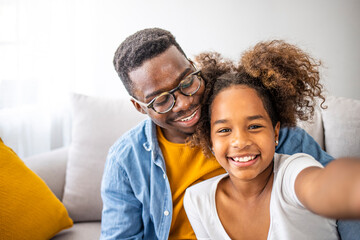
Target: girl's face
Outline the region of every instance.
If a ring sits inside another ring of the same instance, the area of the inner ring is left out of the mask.
[[[211,138],[213,151],[217,160],[228,173],[232,177],[244,180],[250,180],[254,179],[267,169],[272,161],[275,151],[275,140],[278,140],[278,135],[280,127],[279,121],[274,128],[270,118],[255,90],[244,85],[236,85],[225,89],[216,96],[211,106]]]

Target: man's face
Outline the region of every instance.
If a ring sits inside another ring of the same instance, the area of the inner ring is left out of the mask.
[[[149,103],[155,97],[163,92],[172,90],[187,76],[196,70],[189,61],[175,46],[172,46],[163,53],[151,59],[146,61],[138,68],[130,72],[129,76],[134,85],[134,95],[140,102]],[[192,96],[185,96],[179,90],[174,93],[176,99],[174,107],[168,112],[163,114],[158,114],[152,109],[141,106],[133,100],[132,102],[138,111],[148,114],[155,124],[161,127],[166,139],[172,142],[179,143],[184,143],[187,137],[194,133],[196,125],[199,120],[201,111],[200,106],[201,98],[204,92],[204,81],[199,90]]]

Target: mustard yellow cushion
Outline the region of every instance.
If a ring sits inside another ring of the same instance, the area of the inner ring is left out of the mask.
[[[62,230],[73,226],[73,221],[69,216],[65,207],[50,190],[43,180],[27,167],[14,151],[5,145],[0,137],[0,239],[15,240],[25,239],[40,240],[49,239]]]

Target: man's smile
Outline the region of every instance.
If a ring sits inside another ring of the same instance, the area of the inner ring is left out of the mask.
[[[197,107],[194,111],[189,114],[188,113],[185,117],[183,116],[178,118],[173,121],[175,122],[183,124],[181,125],[186,125],[188,127],[195,125],[198,121],[200,117],[200,107]]]
[[[179,120],[179,121],[183,122],[191,120],[195,115],[197,112],[198,111],[194,111],[194,113],[187,117]]]

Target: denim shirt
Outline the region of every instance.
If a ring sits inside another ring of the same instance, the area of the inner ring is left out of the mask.
[[[106,162],[102,181],[101,192],[103,203],[103,207],[100,239],[168,239],[172,218],[172,198],[170,186],[166,173],[165,162],[159,146],[156,134],[156,125],[149,119],[147,119],[123,135],[110,149]],[[333,159],[326,152],[322,151],[320,147],[311,136],[306,133],[303,129],[297,128],[280,128],[279,143],[275,151],[281,153],[292,154],[300,152],[308,153],[325,165]]]

